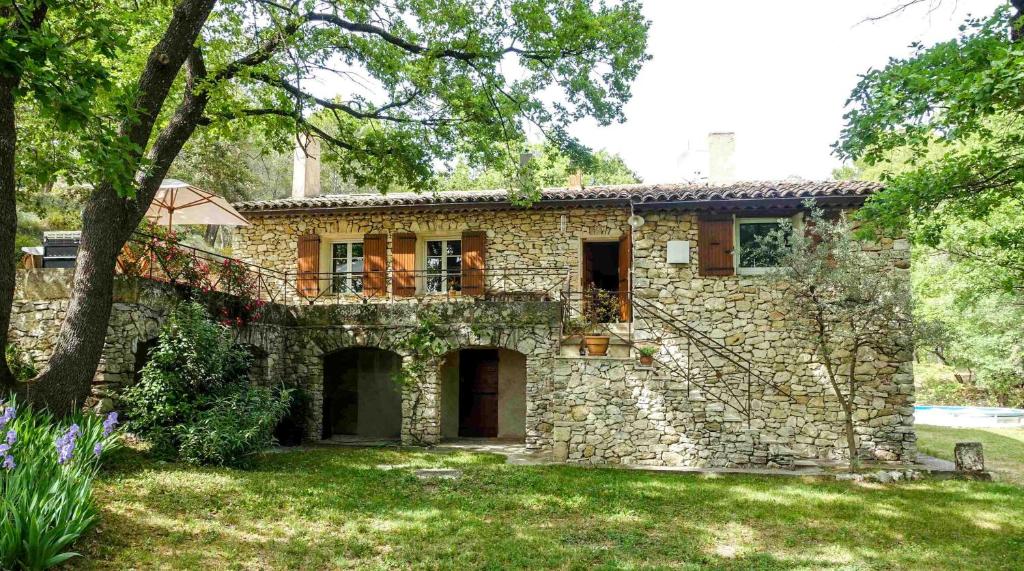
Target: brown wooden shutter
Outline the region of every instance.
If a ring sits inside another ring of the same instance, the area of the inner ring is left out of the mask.
[[[626,230],[619,241],[618,256],[618,288],[619,308],[620,318],[621,322],[627,323],[631,321],[631,280],[630,272],[632,264],[632,241],[631,230]]]
[[[699,274],[703,276],[726,276],[734,274],[733,255],[733,223],[732,218],[716,217],[702,217],[699,221],[698,249],[699,259]]]
[[[415,266],[416,260],[416,235],[412,233],[396,233],[393,237],[393,264],[394,268],[393,289],[394,295],[400,297],[414,296],[416,292]]]
[[[298,266],[297,287],[299,294],[308,297],[316,297],[319,293],[319,274],[320,236],[315,234],[305,234],[298,237]]]
[[[368,234],[363,237],[364,273],[363,294],[368,297],[386,295],[387,287],[386,277],[387,273],[387,236],[383,234]]]
[[[481,231],[467,231],[462,234],[462,294],[478,296],[485,293],[486,278],[485,274],[486,242],[486,234]]]

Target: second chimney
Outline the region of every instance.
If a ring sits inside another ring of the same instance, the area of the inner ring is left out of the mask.
[[[301,133],[297,135],[297,141],[294,154],[292,198],[306,198],[318,196],[321,192],[320,173],[320,145],[317,137]]]
[[[736,136],[734,132],[717,132],[708,134],[709,164],[708,181],[712,183],[726,183],[735,181],[735,164],[734,157],[736,146]]]

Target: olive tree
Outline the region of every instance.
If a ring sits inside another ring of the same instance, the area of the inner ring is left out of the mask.
[[[774,266],[767,277],[777,281],[781,291],[781,311],[791,316],[801,337],[813,343],[812,362],[818,366],[817,376],[831,388],[842,409],[851,471],[858,467],[858,447],[855,426],[855,412],[858,406],[866,406],[871,400],[859,396],[859,386],[875,381],[875,369],[869,361],[877,353],[890,355],[910,350],[909,327],[910,296],[908,271],[893,268],[864,248],[864,242],[855,238],[855,231],[843,212],[830,216],[810,202],[802,228],[797,228],[785,219],[780,228],[759,239],[754,245],[752,254],[766,265]]]

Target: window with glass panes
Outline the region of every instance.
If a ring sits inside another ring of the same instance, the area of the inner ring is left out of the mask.
[[[363,246],[362,242],[336,242],[331,245],[331,252],[332,292],[337,293],[357,293],[363,290],[363,273],[364,267]]]
[[[765,239],[771,234],[783,228],[783,222],[778,219],[748,219],[737,219],[737,243],[739,247],[739,253],[738,268],[742,271],[757,271],[766,270],[777,266],[779,262],[779,253],[763,247],[758,247],[758,242]]]
[[[461,291],[461,274],[462,262],[461,239],[442,239],[440,240],[427,240],[426,245],[426,252],[425,267],[426,281],[425,285],[427,293],[435,293],[455,291]]]

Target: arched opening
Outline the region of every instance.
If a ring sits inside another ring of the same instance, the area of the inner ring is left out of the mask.
[[[525,439],[526,401],[526,356],[513,350],[489,348],[474,348],[455,351],[447,356],[440,370],[441,388],[441,425],[443,438],[496,438],[504,440],[521,441]]]
[[[396,439],[401,435],[401,391],[395,376],[401,365],[401,357],[392,352],[374,348],[349,348],[324,356],[323,437],[344,436]]]
[[[137,384],[141,380],[142,370],[149,361],[153,352],[159,344],[159,338],[155,337],[147,340],[141,340],[137,341],[134,354],[133,377],[133,383]]]

